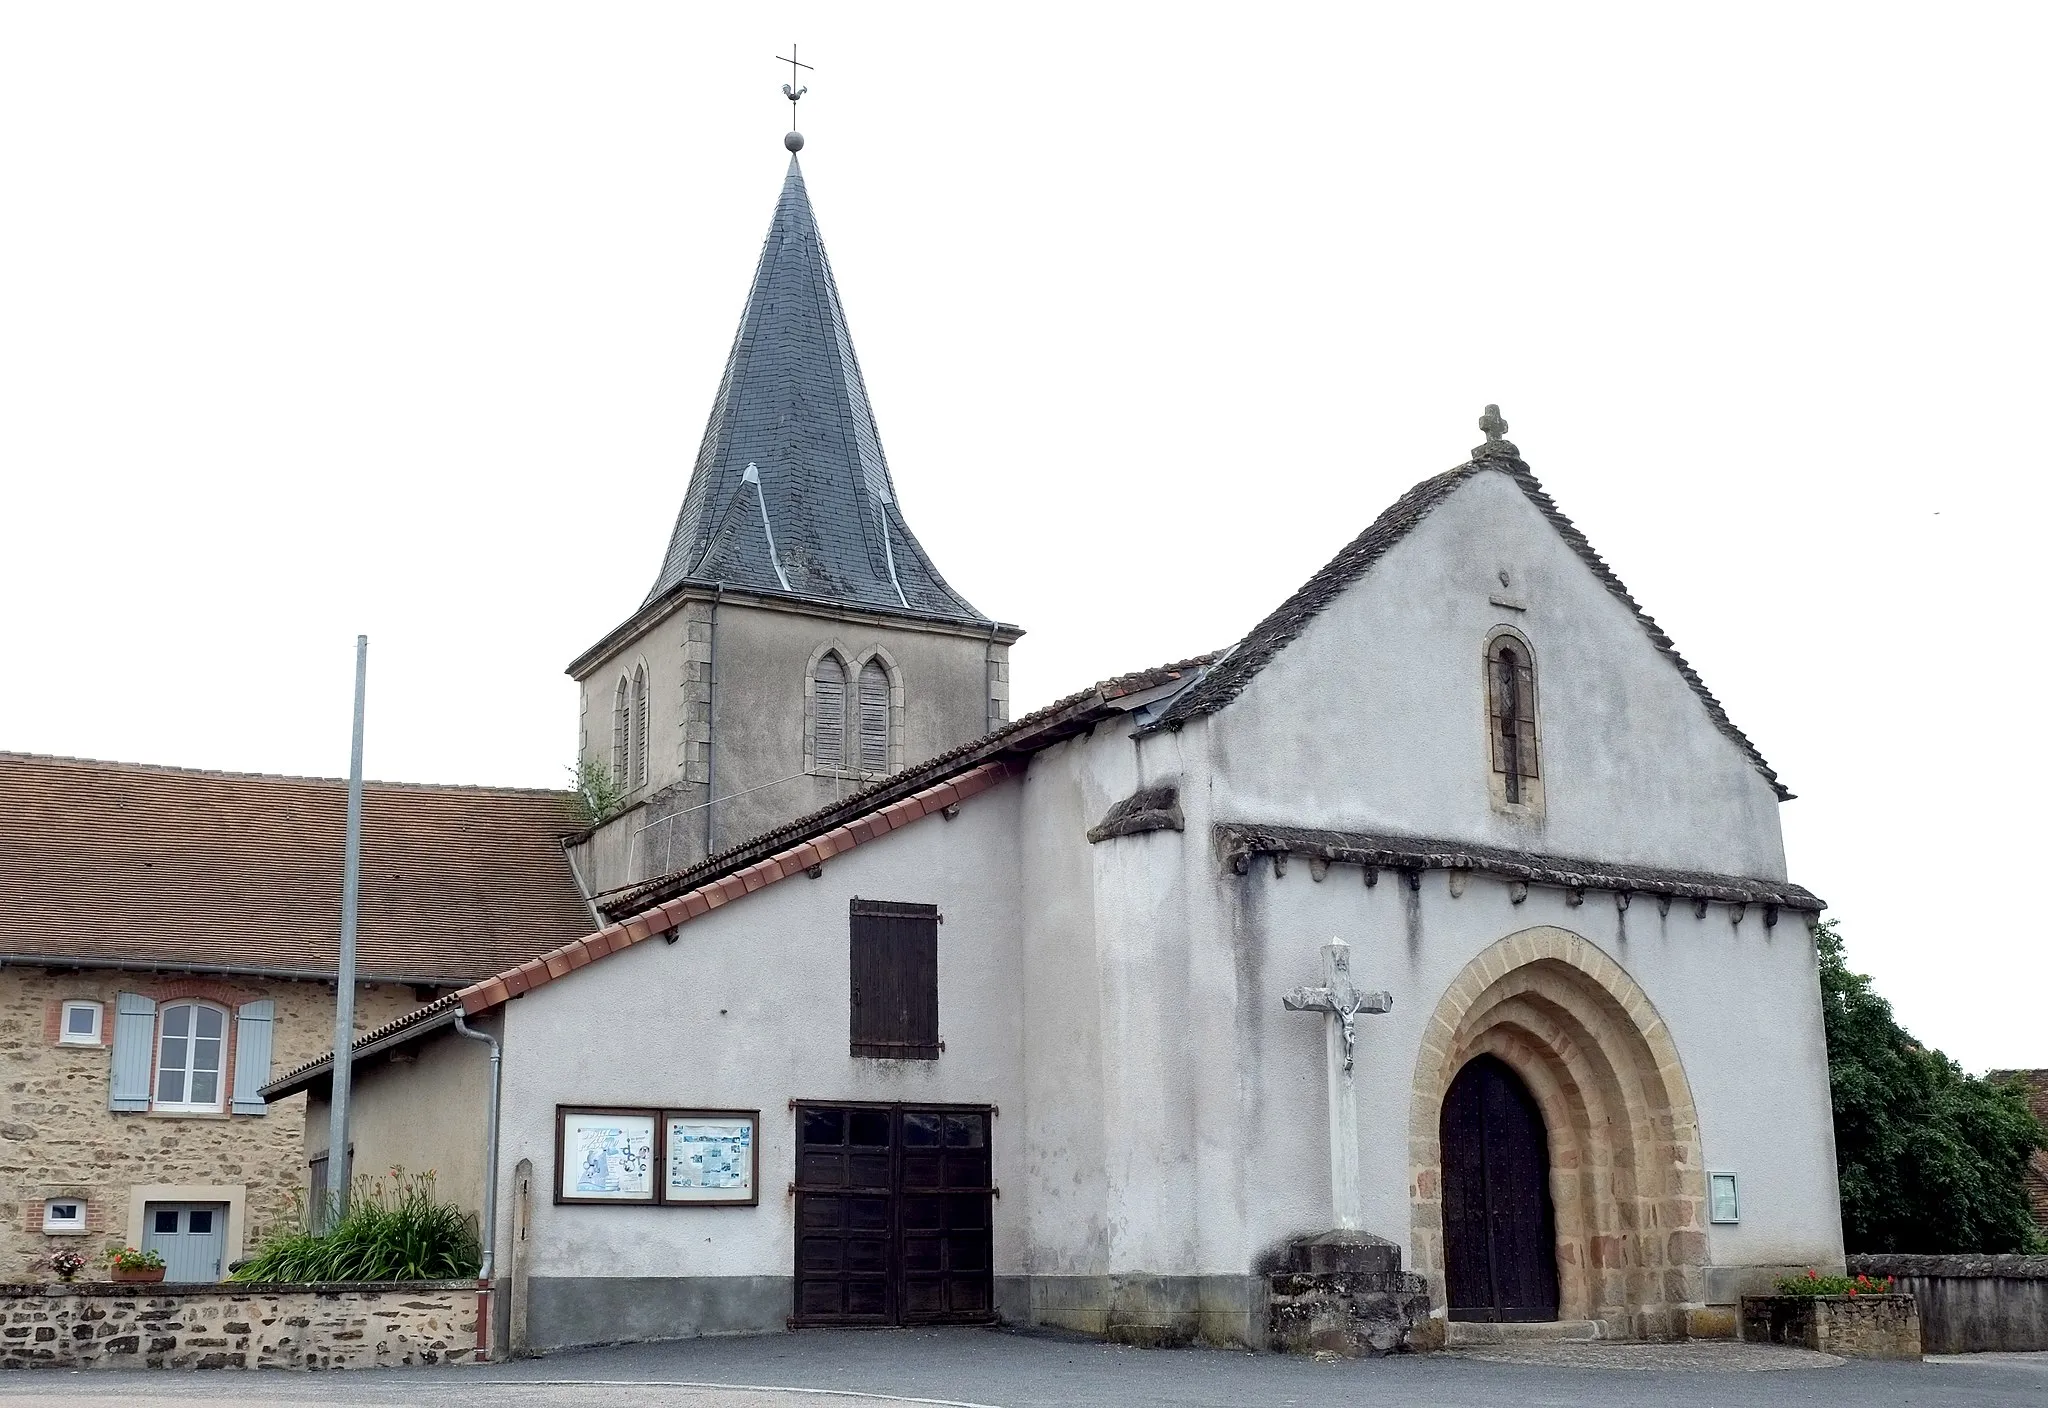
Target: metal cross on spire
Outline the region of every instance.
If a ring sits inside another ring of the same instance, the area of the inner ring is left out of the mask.
[[[792,71],[791,81],[782,86],[782,91],[792,105],[791,131],[785,136],[785,147],[794,154],[802,149],[804,141],[801,133],[796,130],[796,105],[807,92],[807,85],[800,86],[800,70],[816,71],[812,65],[802,63],[797,59],[798,47],[793,41],[790,56],[776,56],[776,61],[789,63]]]

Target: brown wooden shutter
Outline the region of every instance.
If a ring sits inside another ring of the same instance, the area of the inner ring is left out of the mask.
[[[871,660],[861,668],[858,682],[859,702],[859,765],[862,771],[880,773],[889,771],[889,753],[890,689],[886,670],[879,662]]]
[[[850,902],[850,1049],[853,1056],[907,1059],[937,1059],[939,1052],[937,953],[938,910],[934,905],[856,900]]]
[[[845,765],[846,679],[844,667],[835,655],[827,654],[819,660],[814,672],[814,766],[840,769]]]

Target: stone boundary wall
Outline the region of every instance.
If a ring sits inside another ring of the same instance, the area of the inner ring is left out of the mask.
[[[1924,1348],[1926,1353],[2019,1352],[2048,1350],[2048,1256],[1861,1254],[1847,1257],[1849,1275],[1894,1276],[1897,1290],[1914,1296],[1919,1304]]]
[[[154,1284],[93,1283],[0,1285],[0,1368],[105,1369],[142,1368],[184,1369],[257,1368],[333,1369],[471,1362],[476,1358],[477,1283],[465,1281],[323,1284]]]

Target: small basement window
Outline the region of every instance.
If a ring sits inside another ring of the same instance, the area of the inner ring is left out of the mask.
[[[86,1232],[86,1204],[83,1199],[59,1198],[46,1201],[43,1216],[43,1231],[47,1234],[65,1235],[70,1234],[81,1235]]]
[[[59,1044],[90,1046],[102,1045],[102,1004],[95,1001],[66,1001],[62,1007]]]

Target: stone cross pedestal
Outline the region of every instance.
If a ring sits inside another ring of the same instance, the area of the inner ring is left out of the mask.
[[[1282,999],[1287,1010],[1320,1012],[1325,1016],[1327,1099],[1334,1231],[1290,1243],[1282,1264],[1269,1276],[1268,1335],[1273,1348],[1297,1352],[1331,1352],[1351,1356],[1435,1347],[1427,1288],[1422,1278],[1402,1271],[1400,1247],[1363,1231],[1355,1079],[1356,1016],[1391,1011],[1391,994],[1361,991],[1350,981],[1350,947],[1340,938],[1323,947],[1323,984],[1294,989]]]
[[[1323,947],[1323,985],[1297,988],[1285,995],[1283,1004],[1290,1011],[1315,1011],[1325,1014],[1328,1122],[1334,1226],[1341,1231],[1362,1229],[1362,1201],[1359,1177],[1357,1112],[1354,1079],[1355,1018],[1359,1013],[1380,1014],[1391,1011],[1392,997],[1386,992],[1362,992],[1352,985],[1349,966],[1350,946],[1340,938]]]

